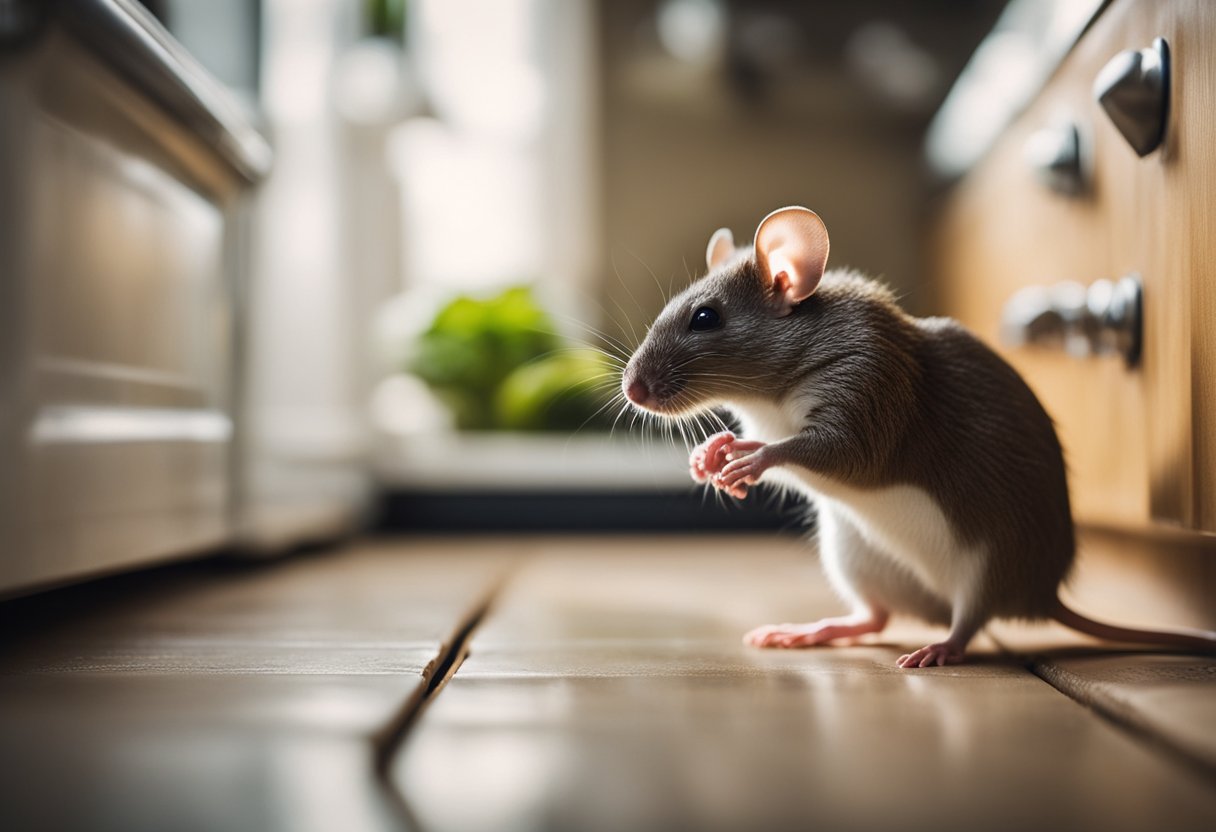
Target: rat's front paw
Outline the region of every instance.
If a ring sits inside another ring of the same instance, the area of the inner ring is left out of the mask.
[[[728,451],[731,446],[736,440],[735,435],[728,431],[722,431],[709,437],[692,451],[689,459],[690,475],[697,483],[705,483],[718,474],[729,460]]]
[[[714,486],[739,499],[746,497],[749,487],[757,483],[764,472],[775,464],[772,454],[765,443],[735,441],[726,455],[730,460],[712,480]]]

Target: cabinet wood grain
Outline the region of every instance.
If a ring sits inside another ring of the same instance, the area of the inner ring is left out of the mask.
[[[1129,370],[1118,357],[1074,358],[1044,349],[1000,349],[1030,382],[1057,423],[1066,452],[1076,515],[1081,522],[1123,528],[1167,528],[1216,533],[1216,339],[1209,324],[1216,312],[1216,289],[1209,276],[1216,262],[1216,148],[1211,139],[1216,113],[1216,4],[1125,0],[1112,3],[1096,20],[1039,95],[982,162],[961,181],[946,202],[933,249],[946,310],[996,345],[1004,303],[1022,287],[1071,280],[1083,283],[1138,273],[1144,286],[1143,358]],[[1169,120],[1163,147],[1143,159],[1137,156],[1092,98],[1092,82],[1105,63],[1121,50],[1144,48],[1159,36],[1168,40],[1171,56]],[[1076,122],[1082,139],[1090,186],[1080,197],[1062,197],[1040,184],[1025,161],[1023,147],[1033,131],[1063,120]]]

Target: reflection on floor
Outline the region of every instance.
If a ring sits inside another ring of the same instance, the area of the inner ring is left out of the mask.
[[[858,646],[783,652],[745,649],[738,636],[755,624],[815,618],[838,610],[806,544],[790,537],[413,539],[367,543],[339,552],[258,566],[194,565],[19,602],[0,608],[6,643],[0,659],[0,824],[3,828],[194,829],[781,829],[786,828],[1091,829],[1207,828],[1216,811],[1216,662],[1189,657],[1052,649],[1045,630],[1034,662],[1007,655],[990,638],[977,641],[975,662],[962,667],[900,672],[893,660],[932,633],[907,623]]]

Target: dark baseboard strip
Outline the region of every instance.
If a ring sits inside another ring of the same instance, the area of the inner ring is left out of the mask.
[[[683,533],[703,531],[744,531],[759,530],[800,532],[808,527],[806,506],[768,494],[757,494],[744,501],[720,501],[698,490],[649,492],[503,492],[486,491],[454,493],[396,490],[381,495],[376,530],[383,532],[439,532],[472,533],[509,532]]]

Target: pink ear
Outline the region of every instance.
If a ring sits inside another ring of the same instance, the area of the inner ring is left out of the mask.
[[[760,223],[755,236],[755,257],[763,278],[769,282],[781,315],[788,315],[793,308],[814,293],[824,273],[829,251],[829,240],[825,225],[816,213],[802,207],[794,206],[780,209],[771,213]]]
[[[712,236],[707,247],[706,255],[707,265],[710,271],[725,262],[736,253],[732,232],[727,228],[719,228]]]

